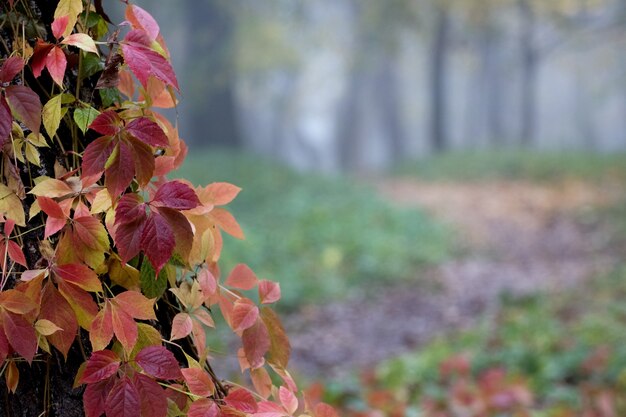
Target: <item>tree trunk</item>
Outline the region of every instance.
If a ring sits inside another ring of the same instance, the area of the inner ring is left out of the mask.
[[[443,7],[437,7],[436,14],[436,23],[435,32],[431,49],[431,68],[430,72],[431,86],[431,118],[430,123],[431,141],[432,149],[436,152],[441,152],[447,149],[448,145],[448,141],[446,127],[447,97],[448,59],[448,50],[450,26],[448,11]]]
[[[392,162],[398,162],[408,157],[406,153],[406,139],[403,130],[399,92],[398,77],[394,67],[396,60],[394,54],[382,52],[380,60],[380,67],[377,76],[375,88],[378,90],[377,95],[379,99],[378,104],[383,127],[389,144]]]
[[[198,145],[213,145],[236,148],[242,146],[242,138],[238,124],[234,90],[236,79],[232,51],[234,32],[234,16],[230,7],[226,2],[218,0],[209,0],[205,1],[187,0],[183,6],[187,12],[186,18],[187,22],[189,44],[187,50],[195,55],[187,57],[188,69],[183,71],[190,81],[186,89],[185,124],[188,130],[187,143]]]
[[[522,76],[521,80],[520,127],[520,144],[526,147],[530,147],[535,144],[536,124],[536,109],[537,105],[536,90],[538,62],[538,58],[534,44],[535,16],[531,5],[528,0],[518,0],[518,6],[520,14],[522,31],[520,40],[521,42],[521,66]]]

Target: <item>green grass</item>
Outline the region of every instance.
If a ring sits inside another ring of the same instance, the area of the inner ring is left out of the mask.
[[[568,178],[585,178],[594,180],[607,176],[616,176],[622,179],[626,178],[626,154],[597,154],[578,152],[550,152],[542,153],[535,151],[511,150],[493,150],[489,151],[453,152],[408,163],[404,163],[394,170],[394,174],[416,176],[424,179],[445,180],[475,180],[522,179],[538,181],[563,179]]]
[[[250,155],[238,155],[222,151],[204,151],[199,154],[191,154],[185,164],[174,176],[188,179],[197,185],[218,181],[232,182],[244,189],[230,207],[246,233],[246,241],[226,238],[221,267],[226,273],[237,262],[247,263],[259,276],[280,281],[284,299],[278,306],[290,308],[300,303],[313,302],[343,297],[349,292],[367,290],[392,281],[415,278],[421,266],[442,261],[449,255],[450,239],[449,232],[421,211],[396,208],[385,202],[370,188],[346,179],[309,174],[299,174],[287,168]]]

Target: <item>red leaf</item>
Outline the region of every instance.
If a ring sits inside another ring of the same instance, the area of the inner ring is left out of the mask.
[[[177,252],[183,256],[187,256],[191,250],[193,243],[193,230],[187,218],[181,213],[173,209],[165,208],[159,208],[158,211],[166,220],[171,227],[175,238]]]
[[[160,379],[176,379],[180,377],[181,373],[179,365],[173,354],[163,346],[150,346],[141,350],[136,356],[135,361],[147,374]]]
[[[106,400],[105,407],[106,417],[136,417],[140,415],[141,410],[139,393],[137,389],[128,377],[124,377],[117,381],[111,390]]]
[[[87,266],[80,264],[66,264],[54,267],[54,272],[66,282],[74,285],[86,291],[93,292],[102,292],[102,286],[97,274]]]
[[[115,147],[115,143],[110,136],[105,136],[97,139],[90,143],[86,148],[83,154],[82,165],[82,170],[83,176],[90,177],[94,177],[93,182],[97,181],[104,171],[106,162],[112,153]]]
[[[132,317],[143,320],[157,320],[154,311],[154,299],[149,299],[139,292],[128,290],[130,291],[125,291],[119,294],[112,300],[116,305],[127,313]]]
[[[147,88],[149,76],[152,75],[159,79],[165,83],[174,87],[179,90],[178,83],[173,68],[166,58],[149,48],[151,41],[146,32],[139,29],[129,31],[121,45],[125,61],[129,66],[133,73],[141,83],[144,88]]]
[[[4,359],[5,360],[9,353],[9,343],[7,338],[6,337],[4,329],[2,326],[1,320],[0,322],[0,362],[4,363]]]
[[[116,112],[111,110],[100,113],[90,125],[89,128],[103,135],[108,135],[113,136],[118,133],[121,129],[122,125],[122,120]]]
[[[51,25],[52,32],[54,37],[58,40],[62,37],[66,29],[69,22],[69,16],[65,15],[66,16],[61,16],[55,19],[54,20]]]
[[[245,299],[240,299],[234,302],[234,307],[231,314],[231,324],[235,332],[242,331],[254,325],[259,316],[259,308],[249,300]]]
[[[261,320],[257,320],[255,324],[249,328],[243,331],[242,338],[244,352],[247,360],[252,368],[256,368],[262,366],[264,359],[264,355],[270,350],[270,339],[268,331],[265,325]]]
[[[198,400],[193,402],[189,408],[187,415],[187,417],[220,417],[220,409],[214,401],[207,398],[202,398]]]
[[[213,382],[207,372],[199,368],[185,368],[181,370],[185,381],[191,393],[203,397],[207,397],[213,394],[215,387]]]
[[[67,218],[67,214],[59,204],[51,198],[43,196],[39,196],[37,199],[40,209],[50,217],[61,219],[65,220]]]
[[[37,335],[32,325],[21,316],[5,311],[0,311],[0,317],[2,320],[5,333],[8,341],[15,351],[27,360],[30,365],[37,350]]]
[[[135,172],[136,178],[141,187],[145,187],[150,181],[154,174],[155,168],[155,156],[152,147],[134,138],[129,137],[129,141],[134,153],[135,163]]]
[[[11,132],[13,118],[11,114],[11,111],[4,97],[0,95],[0,146],[3,146],[6,141],[9,137]]]
[[[151,40],[155,40],[159,33],[160,29],[158,24],[152,16],[146,11],[138,6],[134,5],[129,5],[126,9],[125,13],[125,17],[131,24],[134,29],[143,29],[147,33]]]
[[[113,385],[113,379],[109,379],[88,385],[83,395],[83,405],[86,417],[101,417],[101,415],[105,413],[105,403],[109,393]]]
[[[265,304],[270,304],[278,301],[281,297],[281,291],[279,283],[267,280],[261,280],[258,287],[260,303]]]
[[[146,117],[140,117],[133,120],[126,125],[126,131],[134,137],[147,144],[157,147],[165,147],[169,146],[169,141],[162,129],[158,124]]]
[[[113,330],[115,335],[126,352],[131,352],[137,341],[138,333],[137,326],[135,322],[129,314],[119,308],[116,307],[111,304]]]
[[[141,198],[137,194],[131,193],[123,196],[118,203],[116,210],[116,218],[115,222],[116,228],[115,237],[115,243],[123,262],[127,262],[139,253],[141,248],[140,244],[146,217],[145,205],[141,202]]]
[[[42,107],[39,97],[35,92],[28,87],[19,85],[11,85],[5,89],[6,98],[9,105],[14,116],[25,124],[27,128],[33,132],[38,133],[40,128]]]
[[[141,248],[150,261],[155,270],[157,276],[163,267],[171,257],[175,246],[175,239],[171,228],[165,218],[159,214],[152,212],[148,218],[143,229],[140,244]]]
[[[0,306],[9,311],[17,314],[24,315],[29,313],[37,308],[38,304],[32,301],[28,298],[21,292],[14,289],[10,289],[1,291],[0,292]]]
[[[226,404],[240,411],[247,413],[255,413],[258,408],[257,404],[252,395],[248,390],[239,388],[229,392],[229,393],[224,399]]]
[[[21,72],[24,67],[25,63],[21,57],[17,56],[8,57],[0,69],[0,83],[8,83],[12,81],[19,72]]]
[[[48,320],[62,329],[46,337],[50,343],[55,347],[67,358],[67,354],[75,339],[76,334],[78,330],[78,324],[73,310],[68,302],[59,293],[53,285],[49,284],[44,287],[41,303],[41,309],[39,318]]]
[[[47,55],[45,60],[45,64],[52,78],[59,86],[63,87],[63,81],[67,64],[67,60],[64,51],[60,48],[55,46],[51,49]]]
[[[80,383],[89,384],[105,380],[116,373],[120,366],[120,358],[113,352],[109,350],[103,350],[99,351],[93,352],[86,365]]]
[[[225,281],[225,285],[235,288],[245,290],[249,290],[255,287],[258,283],[258,279],[254,273],[247,265],[243,264],[237,264]]]
[[[28,267],[26,260],[21,247],[16,243],[12,241],[7,241],[7,249],[10,259],[26,268]]]
[[[90,329],[92,322],[98,313],[98,308],[90,294],[76,286],[67,283],[59,279],[58,286],[59,291],[72,307],[74,310],[80,326],[88,330]]]
[[[174,209],[183,210],[187,210],[192,209],[198,206],[200,202],[194,190],[187,185],[179,181],[171,181],[164,184],[158,189],[153,198],[151,204],[158,206],[162,206]]]
[[[139,374],[135,374],[133,378],[133,382],[138,391],[140,397],[141,417],[164,417],[167,415],[168,407],[167,397],[163,388],[156,382],[145,375]]]
[[[113,196],[120,196],[130,184],[133,179],[135,174],[133,154],[130,147],[127,143],[120,141],[114,150],[106,166],[105,177],[105,185],[112,197]]]
[[[175,340],[183,338],[187,336],[191,333],[193,326],[192,320],[188,313],[177,313],[172,322],[172,328],[171,333],[170,340]]]
[[[40,77],[46,62],[47,55],[54,46],[54,45],[41,41],[43,40],[38,39],[35,46],[33,55],[31,59],[30,64],[33,74],[36,78]]]

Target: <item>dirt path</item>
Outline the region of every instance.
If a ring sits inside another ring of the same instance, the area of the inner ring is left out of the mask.
[[[308,375],[340,377],[354,370],[367,368],[382,360],[417,347],[444,331],[470,325],[479,317],[497,311],[500,294],[520,295],[541,291],[556,291],[578,285],[590,277],[611,267],[618,259],[618,253],[611,243],[615,232],[592,210],[613,204],[623,195],[620,187],[609,182],[594,184],[572,181],[555,184],[536,184],[524,182],[432,183],[396,179],[376,182],[376,186],[381,194],[400,205],[424,208],[457,230],[457,240],[464,255],[429,270],[417,277],[415,284],[395,287],[373,296],[320,306],[313,306],[286,321],[293,347],[293,366]]]

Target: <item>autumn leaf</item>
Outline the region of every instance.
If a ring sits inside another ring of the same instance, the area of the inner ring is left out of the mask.
[[[93,39],[88,35],[84,33],[76,33],[70,35],[61,42],[62,44],[74,46],[79,48],[87,52],[95,53],[97,55],[99,54],[95,43]]]
[[[141,401],[139,393],[137,389],[130,379],[126,375],[115,383],[108,396],[105,403],[105,411],[107,417],[136,417],[140,415],[141,409]]]
[[[182,313],[177,313],[173,319],[170,340],[175,340],[183,338],[187,336],[191,333],[192,329],[192,322],[191,318],[188,313],[180,312]]]
[[[26,86],[16,85],[11,85],[5,89],[6,99],[13,115],[20,121],[24,123],[32,132],[38,133],[40,128],[42,107],[39,97],[33,90]]]
[[[148,33],[140,29],[134,29],[127,34],[121,45],[125,61],[145,89],[147,87],[148,81],[150,75],[154,76],[168,85],[170,85],[179,90],[178,81],[171,65],[166,58],[150,48],[152,41]]]
[[[59,127],[62,116],[62,93],[50,98],[43,108],[43,123],[47,133],[50,138],[53,138],[57,131]]]
[[[279,283],[266,280],[261,280],[258,285],[259,299],[262,304],[270,304],[279,301],[281,297],[281,291]]]
[[[243,264],[237,264],[233,269],[225,281],[225,285],[235,288],[243,290],[249,290],[254,288],[258,284],[258,279],[254,273],[247,265]]]
[[[158,24],[152,16],[148,12],[136,5],[131,5],[129,4],[125,11],[125,16],[127,20],[132,24],[133,29],[142,29],[147,33],[151,40],[155,40],[159,33],[160,29]]]
[[[62,35],[65,37],[69,36],[73,29],[76,24],[78,15],[83,12],[83,5],[82,0],[60,0],[58,3],[54,13],[54,18],[57,19],[67,15],[68,19],[68,22],[64,31]]]
[[[14,79],[17,74],[21,72],[24,67],[25,63],[24,59],[18,56],[11,56],[5,60],[0,69],[0,83],[10,83]]]
[[[139,374],[135,374],[133,377],[133,382],[139,394],[140,399],[141,417],[166,417],[168,410],[168,402],[164,390],[157,382],[145,375]]]
[[[181,370],[184,379],[191,393],[203,397],[207,397],[213,394],[215,390],[215,386],[208,373],[202,369],[198,368],[184,368]]]
[[[231,324],[235,332],[242,331],[251,327],[254,325],[259,316],[259,308],[249,300],[245,299],[239,299],[235,301],[231,316]]]
[[[100,113],[99,111],[90,106],[75,109],[73,116],[74,120],[81,131],[85,134],[89,126],[95,119]]]
[[[80,383],[88,384],[98,382],[106,379],[115,374],[119,368],[121,363],[120,358],[113,352],[109,350],[94,351],[88,360]]]
[[[177,379],[182,375],[177,361],[172,353],[163,346],[149,346],[140,351],[135,358],[135,362],[142,368],[145,373],[156,378],[163,379]]]
[[[268,330],[266,326],[259,318],[252,326],[243,331],[242,338],[243,346],[246,358],[253,369],[262,366],[264,361],[264,355],[269,351],[271,343],[270,342],[270,338]]]

